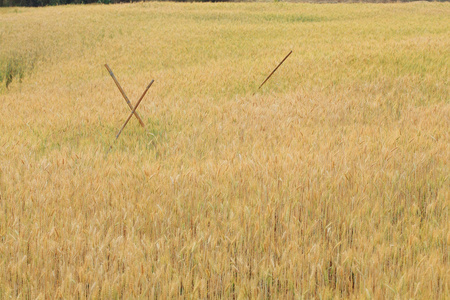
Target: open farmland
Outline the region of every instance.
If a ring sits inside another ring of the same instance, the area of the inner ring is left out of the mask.
[[[360,298],[439,299],[450,298],[450,3],[419,3],[401,4],[187,3],[148,3],[30,8],[0,8],[0,299],[10,298],[207,298]],[[143,130],[134,116],[117,141],[115,137],[130,111],[103,64],[108,63],[134,104],[152,78],[156,81],[137,110],[147,125]],[[259,91],[258,86],[290,49],[294,52]]]

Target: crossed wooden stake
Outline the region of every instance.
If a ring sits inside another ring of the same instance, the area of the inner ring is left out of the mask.
[[[125,100],[132,111],[131,113],[122,127],[116,136],[116,140],[118,138],[125,127],[133,115],[137,118],[142,127],[146,127],[136,110],[147,92],[151,86],[153,84],[154,80],[151,81],[147,87],[138,101],[135,107],[133,107],[130,101],[121,86],[110,68],[106,63],[105,66],[115,83]]]

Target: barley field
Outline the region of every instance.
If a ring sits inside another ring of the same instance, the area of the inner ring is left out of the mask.
[[[196,3],[148,3],[50,7],[38,8],[0,8],[0,298],[41,299],[218,299],[446,299],[450,298],[450,3],[420,2],[404,4]],[[117,141],[114,137],[131,112],[103,64],[109,65],[134,105],[150,81],[156,80],[137,110],[145,123],[143,129],[134,116]],[[257,87],[291,49],[293,53],[261,89]]]

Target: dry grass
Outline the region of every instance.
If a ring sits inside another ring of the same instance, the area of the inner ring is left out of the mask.
[[[204,4],[142,3],[130,5],[0,9],[0,268],[0,298],[232,298],[402,298],[442,299],[450,297],[450,221],[449,217],[450,113],[450,4],[443,3],[324,5],[275,3]],[[113,138],[130,112],[103,65],[108,62],[134,104],[151,78],[157,80],[138,110],[147,125],[144,131],[134,118],[116,143]],[[293,54],[266,85],[254,95],[255,90],[268,73],[292,48]],[[8,68],[16,71],[6,87]]]

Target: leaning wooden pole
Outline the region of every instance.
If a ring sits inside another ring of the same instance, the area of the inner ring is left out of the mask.
[[[138,101],[135,107],[133,108],[131,113],[126,121],[120,130],[116,137],[116,141],[117,140],[123,130],[133,115],[134,114],[136,113],[136,110],[144,97],[148,90],[151,86],[153,84],[154,80],[152,80],[144,92],[141,97]]]
[[[128,105],[131,110],[133,110],[133,107],[130,101],[126,95],[124,91],[118,81],[110,68],[106,63],[105,66],[115,83],[121,93]],[[145,125],[141,118],[140,117],[136,111],[134,114],[142,127],[145,127]]]
[[[268,80],[283,63],[291,54],[292,53],[292,49],[286,56],[278,65],[270,74],[259,87],[258,89],[260,89]]]

